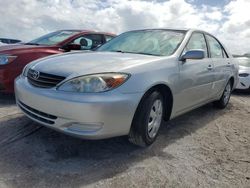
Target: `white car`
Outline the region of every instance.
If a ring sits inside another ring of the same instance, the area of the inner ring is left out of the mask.
[[[237,85],[236,89],[245,90],[246,90],[250,91],[250,58],[244,57],[240,58],[237,58],[239,63],[239,81]]]

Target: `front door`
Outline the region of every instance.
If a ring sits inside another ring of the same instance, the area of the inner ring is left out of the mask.
[[[194,32],[192,35],[184,50],[183,55],[187,51],[196,49],[200,49],[204,50],[205,54],[205,58],[196,60],[189,59],[184,62],[179,61],[180,73],[180,84],[179,88],[180,88],[176,103],[178,104],[177,109],[179,109],[176,114],[182,113],[202,104],[211,99],[211,91],[214,79],[214,66],[211,58],[208,58],[208,50],[206,41],[203,33]]]

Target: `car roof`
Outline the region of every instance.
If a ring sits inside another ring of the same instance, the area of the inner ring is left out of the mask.
[[[187,32],[188,30],[189,29],[184,29],[170,28],[146,28],[148,29],[143,29],[129,30],[132,31],[145,31],[160,30],[167,30],[176,31],[180,31]]]
[[[67,31],[72,32],[87,33],[99,33],[104,34],[111,35],[115,36],[116,34],[111,33],[107,32],[102,32],[91,30],[81,29],[83,30],[79,29],[67,29],[63,30],[57,30],[60,31]]]
[[[93,30],[79,29],[63,29],[59,30],[56,31],[63,31],[76,32],[95,32]]]
[[[211,35],[211,34],[205,31],[199,29],[189,28],[146,28],[148,29],[144,29],[132,30],[130,31],[144,31],[159,30],[167,30],[172,31],[187,32],[196,32],[194,31],[199,32],[206,33]]]

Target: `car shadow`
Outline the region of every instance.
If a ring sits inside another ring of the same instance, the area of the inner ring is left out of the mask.
[[[42,181],[44,186],[69,187],[79,187],[93,183],[103,179],[110,178],[125,171],[138,162],[155,156],[162,157],[166,160],[170,161],[176,157],[167,152],[167,147],[184,137],[192,134],[201,128],[207,125],[229,111],[233,106],[231,103],[226,110],[218,110],[209,104],[168,122],[161,128],[159,136],[154,144],[147,148],[140,148],[129,143],[126,137],[121,137],[103,140],[93,141],[88,141],[75,138],[59,133],[47,128],[39,126],[23,116],[0,122],[0,132],[8,129],[0,138],[3,139],[4,135],[12,135],[15,139],[10,136],[3,142],[0,141],[0,176],[7,173],[10,179],[15,178],[15,181],[8,181],[8,185],[12,187],[38,187]]]
[[[6,94],[0,93],[0,106],[6,106],[15,104],[15,95],[13,94]]]
[[[232,94],[238,96],[250,96],[250,90],[245,91],[247,90],[234,90]]]

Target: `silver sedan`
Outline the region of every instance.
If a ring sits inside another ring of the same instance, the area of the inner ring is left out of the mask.
[[[100,139],[124,135],[128,135],[129,141],[140,146],[147,146],[153,143],[158,135],[159,129],[163,122],[208,103],[213,102],[216,107],[225,108],[229,101],[231,93],[238,81],[238,68],[232,57],[221,43],[213,36],[203,31],[195,30],[148,29],[142,30],[130,31],[122,34],[100,47],[94,52],[84,53],[78,52],[52,56],[32,62],[26,66],[21,76],[16,79],[15,87],[17,106],[31,119],[45,126],[67,134],[87,139]]]

